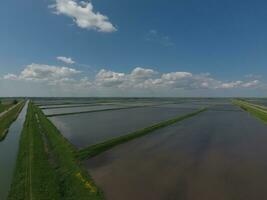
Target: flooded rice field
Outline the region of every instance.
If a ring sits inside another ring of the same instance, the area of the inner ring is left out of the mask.
[[[181,101],[181,99],[179,98],[34,98],[33,100],[36,105],[43,106],[47,106],[67,104],[84,104],[103,103],[121,103],[125,104],[134,103],[140,103],[144,104],[153,102],[157,102],[176,101]]]
[[[42,109],[51,109],[62,108],[77,107],[87,107],[94,106],[109,105],[115,105],[112,103],[104,103],[106,104],[102,103],[104,104],[98,103],[85,103],[83,104],[66,104],[54,105],[50,105],[38,106]]]
[[[248,101],[252,103],[261,105],[266,106],[267,106],[267,98],[260,98],[256,99],[255,98],[251,99],[245,99]]]
[[[187,103],[182,102],[180,103],[169,103],[158,105],[153,106],[153,107],[164,108],[171,109],[169,108],[178,109],[198,109],[206,107],[210,107],[212,105],[206,104],[207,105],[201,104],[195,104],[191,102],[185,102]]]
[[[78,148],[82,148],[117,136],[124,135],[136,130],[150,126],[161,121],[169,119],[178,116],[183,115],[197,110],[194,108],[188,109],[147,107],[142,107],[144,108],[139,108],[120,110],[90,113],[76,115],[62,116],[51,117],[49,118],[56,126],[67,139]]]
[[[85,162],[88,169],[95,181],[103,190],[108,200],[145,200],[149,199],[158,200],[241,200],[266,199],[267,193],[266,187],[267,179],[267,158],[266,154],[267,150],[267,125],[245,112],[217,111],[213,110],[202,113],[194,117],[157,131],[153,133],[116,147]],[[120,120],[122,127],[128,120],[125,115],[125,120]],[[110,128],[115,130],[120,126]],[[117,115],[114,114],[115,120]]]
[[[97,105],[99,106],[95,106],[77,107],[69,107],[59,108],[47,109],[43,109],[43,111],[45,115],[60,114],[70,113],[81,112],[93,111],[100,110],[110,109],[123,108],[127,106],[111,105]]]
[[[16,121],[10,126],[8,134],[6,138],[1,142],[0,143],[0,199],[2,200],[6,199],[8,194],[12,179],[14,169],[15,169],[16,160],[19,144],[20,137],[23,126],[24,121],[26,116],[27,108],[28,103],[26,103],[23,109],[19,115]]]

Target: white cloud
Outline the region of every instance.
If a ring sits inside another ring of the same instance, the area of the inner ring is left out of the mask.
[[[83,2],[85,1],[78,2],[75,0],[56,0],[55,4],[51,6],[55,11],[56,14],[60,15],[65,15],[71,17],[78,27],[87,29],[91,29],[96,30],[100,32],[113,32],[117,30],[109,20],[108,17],[98,12],[94,12],[93,6],[91,2]]]
[[[158,73],[152,69],[144,68],[140,67],[136,67],[131,73],[132,74],[130,74],[132,78],[136,79],[140,79],[149,78],[155,75],[156,74]]]
[[[172,81],[174,81],[185,78],[189,78],[193,76],[192,73],[186,72],[173,72],[169,73],[163,74],[161,78],[165,80]]]
[[[130,89],[136,88],[157,89],[161,88],[162,89],[167,88],[188,90],[197,89],[209,89],[213,90],[224,89],[245,88],[249,88],[257,86],[261,82],[257,80],[249,81],[241,81],[225,82],[212,78],[210,74],[193,74],[189,72],[175,72],[165,73],[161,74],[151,69],[148,69],[137,67],[129,74],[110,71],[104,69],[100,70],[96,77],[96,82],[98,86],[107,87],[119,88]]]
[[[227,89],[236,88],[240,87],[238,88],[249,88],[258,86],[260,83],[260,81],[258,80],[253,80],[251,81],[235,81],[231,82],[223,83],[218,87],[220,88]]]
[[[96,76],[96,82],[98,85],[108,87],[117,86],[121,84],[125,81],[125,74],[123,73],[119,73],[103,69],[101,70],[100,70]]]
[[[250,81],[242,84],[242,87],[246,88],[258,86],[260,82],[259,80],[252,80],[254,81]]]
[[[235,82],[221,83],[223,84],[219,85],[219,88],[227,89],[232,88],[234,88],[242,85],[242,81],[233,81]]]
[[[215,79],[209,73],[201,74],[194,74],[190,72],[180,71],[165,73],[161,73],[149,68],[137,67],[128,73],[125,73],[102,69],[93,77],[84,76],[83,78],[77,77],[78,74],[83,75],[81,72],[73,68],[59,66],[55,66],[39,64],[30,64],[23,69],[19,74],[8,74],[4,76],[2,80],[7,80],[15,82],[21,81],[29,83],[33,82],[37,84],[42,84],[48,87],[51,86],[52,90],[56,90],[55,88],[71,94],[79,91],[85,94],[89,91],[93,90],[98,93],[105,94],[112,94],[113,91],[117,94],[137,94],[141,92],[143,94],[168,94],[172,96],[176,94],[175,91],[183,91],[187,92],[194,91],[203,91],[214,92],[223,90],[223,92],[238,89],[260,88],[262,89],[266,88],[266,85],[258,80],[252,80],[223,81]]]
[[[5,74],[3,78],[6,80],[17,80],[18,79],[17,75],[9,73],[6,75]]]
[[[59,56],[58,55],[57,60],[58,60],[63,62],[67,64],[73,64],[76,62],[71,58],[69,57]]]
[[[4,79],[22,80],[35,81],[58,81],[62,79],[68,78],[80,73],[81,72],[73,68],[59,66],[55,66],[40,64],[36,64],[34,63],[27,66],[23,69],[19,75],[12,74],[8,74],[4,76]]]

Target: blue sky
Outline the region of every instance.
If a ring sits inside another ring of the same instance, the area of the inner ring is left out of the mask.
[[[0,96],[28,95],[33,96],[179,96],[267,96],[266,80],[267,76],[267,13],[267,2],[263,1],[197,0],[152,0],[93,0],[89,2],[83,2],[76,0],[12,0],[1,2],[0,8],[0,20],[1,24],[0,39]],[[72,58],[72,63],[67,63],[56,57]]]

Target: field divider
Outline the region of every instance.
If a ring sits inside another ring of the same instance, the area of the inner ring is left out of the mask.
[[[54,114],[48,114],[44,116],[48,117],[62,116],[69,115],[73,115],[89,113],[101,112],[110,111],[120,110],[129,109],[139,108],[150,107],[165,105],[172,104],[183,104],[179,102],[180,103],[169,103],[153,104],[149,105],[133,106],[122,107],[116,108],[112,108],[96,110],[83,111],[77,112],[62,113]],[[44,110],[41,108],[40,108],[40,109]]]
[[[8,127],[7,129],[5,129],[2,133],[1,135],[0,133],[0,142],[4,140],[6,137],[9,131]]]
[[[106,111],[121,110],[127,109],[140,108],[145,106],[131,106],[133,107],[129,107],[113,108],[107,109],[95,110],[87,111],[75,112],[65,113],[53,114],[49,114],[45,116],[47,117],[53,117],[58,116],[73,115],[82,114],[89,113],[102,112]]]
[[[156,130],[159,129],[163,128],[178,122],[195,116],[207,110],[207,108],[203,108],[191,113],[173,118],[165,121],[160,122],[151,126],[135,131],[129,134],[110,139],[106,141],[96,144],[93,145],[83,149],[79,150],[76,155],[78,159],[83,160],[88,159],[108,150],[116,146],[121,144],[148,134],[151,133]]]
[[[87,170],[85,168],[75,156],[75,150],[65,139],[52,123],[45,116],[39,108],[30,101],[28,105],[28,109],[21,136],[19,150],[17,158],[16,165],[10,190],[8,200],[42,200],[46,199],[61,200],[61,199],[72,200],[80,199],[83,200],[89,199],[96,200],[103,200],[104,196],[102,190],[97,187]]]
[[[77,105],[73,105],[69,104],[71,105],[59,106],[61,105],[53,107],[49,106],[38,106],[43,110],[55,109],[68,108],[72,108],[87,107],[91,107],[100,106],[104,106],[109,105],[107,106],[112,105],[112,106],[114,105],[118,105],[116,104],[105,104],[107,105],[103,104],[85,104]]]
[[[255,104],[252,104],[247,102],[243,100],[233,100],[233,104],[237,105],[238,106],[242,109],[248,112],[254,116],[260,119],[265,122],[267,122],[267,112],[266,107]]]

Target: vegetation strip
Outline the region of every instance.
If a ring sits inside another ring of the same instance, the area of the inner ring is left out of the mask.
[[[84,107],[90,107],[99,106],[114,105],[118,105],[116,104],[105,104],[107,105],[103,104],[82,104],[80,105],[73,105],[57,106],[53,107],[49,106],[45,107],[39,107],[43,110],[54,109],[69,108]]]
[[[102,112],[109,111],[117,110],[132,109],[136,108],[149,107],[147,106],[130,106],[132,107],[127,107],[115,108],[103,109],[99,110],[83,111],[79,112],[63,113],[59,114],[55,114],[45,115],[48,117],[60,116],[71,115],[83,114],[88,113]]]
[[[7,110],[13,106],[13,104],[9,103],[11,104],[2,104],[0,101],[0,113],[1,113]]]
[[[233,102],[234,104],[239,106],[244,110],[250,113],[254,116],[266,122],[267,122],[267,112],[266,107],[255,104],[252,104],[242,100],[234,100]]]
[[[0,141],[3,141],[7,135],[8,134],[8,130],[10,126],[17,118],[23,107],[25,102],[20,102],[22,103],[18,103],[17,105],[2,116],[0,118]]]
[[[103,194],[94,184],[86,169],[82,166],[80,161],[76,159],[75,154],[76,150],[60,133],[56,128],[45,116],[42,111],[31,103],[29,103],[28,111],[21,136],[19,152],[17,160],[16,167],[11,188],[9,195],[8,200],[21,200],[25,199],[36,200],[43,200],[50,199],[57,200],[61,199],[68,200],[75,200],[79,199],[84,200],[103,200]]]
[[[172,119],[161,122],[151,126],[131,133],[127,135],[121,136],[108,140],[104,142],[93,145],[81,150],[77,153],[77,158],[81,160],[84,160],[95,156],[114,147],[118,145],[129,141],[145,135],[150,133],[158,129],[163,128],[170,125],[188,118],[190,118],[203,112],[207,110],[206,108],[203,108],[199,110],[188,114],[183,116],[179,116]]]
[[[158,104],[146,105],[136,106],[132,106],[116,108],[103,109],[97,110],[84,111],[78,112],[63,113],[53,114],[49,114],[45,116],[47,117],[53,117],[58,116],[73,115],[89,113],[100,112],[111,111],[118,110],[131,109],[138,108],[149,107],[165,105],[172,104],[180,104],[180,102],[178,103],[166,103]]]

